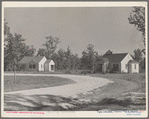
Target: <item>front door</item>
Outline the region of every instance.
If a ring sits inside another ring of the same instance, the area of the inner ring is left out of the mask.
[[[119,65],[117,64],[113,64],[113,71],[119,71]]]
[[[131,73],[132,73],[132,64],[130,62],[128,65],[128,72]]]
[[[54,65],[51,65],[51,71],[55,70],[54,69]]]
[[[98,66],[98,70],[96,71],[102,72],[102,64],[99,64]]]
[[[26,69],[26,65],[22,64],[24,65],[20,65],[20,70],[25,70]]]

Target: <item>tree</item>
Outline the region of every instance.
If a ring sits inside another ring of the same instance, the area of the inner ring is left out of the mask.
[[[43,44],[43,46],[45,46],[47,50],[48,54],[47,60],[48,58],[49,60],[56,49],[57,48],[57,44],[61,41],[59,41],[59,38],[55,37],[54,39],[52,36],[48,36],[47,38],[46,36],[46,41],[47,39],[46,43]]]
[[[79,59],[78,54],[76,54],[72,56],[72,68],[77,71],[80,67],[80,57]]]
[[[37,55],[38,56],[43,56],[48,57],[47,50],[44,48],[39,48]]]
[[[143,39],[144,45],[145,46],[145,7],[134,7],[134,10],[130,13],[130,17],[128,19],[130,24],[134,24],[138,31],[142,32],[142,36],[144,40]],[[144,53],[145,55],[145,48],[141,51]]]
[[[138,49],[134,50],[134,55],[132,56],[134,60],[139,61],[137,62],[141,62],[143,58],[142,56],[143,56],[141,51],[138,47]]]
[[[30,46],[26,45],[25,47],[25,51],[23,55],[22,53],[23,58],[25,56],[34,56],[35,52],[36,52],[36,48],[32,45]]]
[[[10,32],[10,27],[8,25],[8,21],[7,23],[5,18],[4,21],[4,35],[8,35]]]
[[[4,70],[14,70],[14,66],[17,65],[20,60],[25,56],[33,56],[36,50],[33,45],[31,46],[26,45],[24,41],[25,41],[24,37],[23,39],[21,34],[19,34],[15,33],[14,35],[10,33],[10,28],[6,25],[9,23],[5,22],[4,25],[4,33],[5,37],[4,42]]]
[[[33,56],[36,50],[33,45],[31,46],[29,46],[24,43],[25,39],[21,37],[23,36],[19,34],[14,33],[16,34],[13,36],[10,32],[5,40],[4,55],[4,57],[5,71],[6,69],[13,70],[13,66],[14,66],[16,62],[16,66],[20,60],[25,56]]]
[[[145,69],[145,58],[143,58],[143,56],[142,52],[139,48],[135,50],[134,51],[134,55],[132,55],[133,59],[139,62],[140,66],[141,69]]]
[[[15,36],[13,36],[10,32],[7,36],[7,38],[5,38],[5,42],[4,46],[5,44],[4,52],[5,66],[7,62],[7,67],[8,65],[10,69],[11,67],[11,71],[12,70],[15,63],[15,60],[18,60],[20,55],[19,49],[20,47],[20,45],[24,39],[21,38],[21,35],[15,34]]]
[[[65,53],[65,56],[67,64],[67,66],[66,66],[69,71],[72,67],[72,58],[73,54],[72,54],[69,46],[68,45],[67,50]]]
[[[58,70],[77,70],[79,67],[80,60],[77,54],[73,54],[71,51],[70,47],[68,46],[67,50],[66,51],[62,49],[60,49],[56,54],[55,51],[51,57],[55,62],[56,68]]]
[[[91,70],[93,73],[95,69],[95,63],[96,65],[95,61],[96,63],[96,58],[98,54],[95,50],[94,52],[94,46],[92,44],[88,44],[87,49],[88,50],[83,51],[82,54],[82,59],[81,57],[82,64],[85,70],[86,69]]]

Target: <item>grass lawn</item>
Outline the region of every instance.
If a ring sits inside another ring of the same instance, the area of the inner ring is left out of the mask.
[[[40,76],[41,77],[35,76],[17,76],[16,79],[16,83],[14,83],[14,76],[4,76],[4,92],[9,92],[13,91],[26,90],[39,88],[50,87],[58,86],[63,85],[75,83],[73,80],[64,78],[54,77],[50,76],[52,77],[47,76],[49,77],[43,76],[42,77]]]
[[[87,106],[82,107],[81,108],[76,110],[86,111],[93,110],[100,110],[104,109],[115,110],[144,110],[146,109],[146,105],[144,104],[133,104],[127,101],[124,96],[121,96],[125,93],[134,92],[141,93],[145,93],[146,91],[146,83],[145,74],[143,73],[139,74],[87,74],[94,77],[101,77],[106,78],[110,80],[114,81],[114,83],[111,83],[106,86],[100,87],[94,90],[93,90],[91,94],[84,95],[80,95],[81,98],[96,100],[98,100],[98,103],[94,103]],[[118,100],[121,98],[122,98],[122,100]]]
[[[49,72],[43,71],[16,71],[17,74],[62,74],[62,72],[60,71]],[[4,73],[14,73],[14,71],[4,71]]]
[[[37,104],[39,108],[25,107],[19,106],[18,105],[18,110],[22,109],[24,112],[24,110],[43,111],[88,111],[109,110],[113,110],[111,111],[118,110],[146,110],[146,104],[144,103],[136,104],[136,101],[132,102],[126,99],[125,96],[122,97],[123,94],[130,92],[146,93],[146,84],[145,73],[135,74],[115,74],[109,73],[105,74],[87,74],[87,75],[95,77],[102,77],[115,82],[111,83],[110,83],[102,87],[97,88],[91,91],[88,91],[92,93],[84,94],[80,94],[78,99],[97,100],[94,102],[89,103],[85,104],[85,103],[80,104],[76,103],[75,106],[77,107],[70,109],[65,109],[59,104],[64,103],[73,104],[75,99],[59,97],[52,95],[44,95],[40,97],[38,96],[35,98],[41,98],[42,102],[47,102],[46,106],[44,105],[40,105],[39,106],[40,102]],[[67,84],[70,83],[74,83],[72,80],[55,77],[43,77],[19,76],[18,75],[16,84],[13,84],[13,76],[5,76],[5,91],[19,90],[37,88],[54,86]],[[5,102],[8,98],[8,100],[15,100],[16,95],[5,95]],[[12,105],[14,105],[14,107],[12,107],[13,110],[17,108],[16,104],[9,104],[8,102],[5,109],[7,110],[7,105],[9,110]],[[53,103],[57,103],[56,104],[55,106],[48,106],[50,100],[52,104]],[[23,98],[25,97],[21,97],[19,98]]]
[[[91,76],[96,77],[101,77],[106,78],[110,80],[115,81],[115,83],[119,83],[119,80],[122,81],[126,82],[127,80],[130,84],[132,82],[138,85],[138,88],[137,86],[135,90],[132,91],[145,93],[146,91],[146,81],[145,76],[146,78],[145,73],[141,73],[139,74],[91,74]],[[118,84],[117,86],[119,86]]]

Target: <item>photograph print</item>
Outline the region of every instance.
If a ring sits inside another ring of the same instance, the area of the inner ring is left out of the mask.
[[[2,51],[1,55],[2,59],[1,86],[2,93],[1,102],[1,112],[3,117],[106,117],[110,116],[123,117],[146,117],[148,110],[148,79],[148,74],[147,76],[148,66],[147,62],[148,60],[147,51],[148,47],[147,38],[147,2],[63,2],[3,2],[2,5]]]

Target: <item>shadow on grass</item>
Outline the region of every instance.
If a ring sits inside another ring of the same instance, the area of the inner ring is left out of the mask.
[[[107,110],[115,111],[122,110],[146,110],[146,104],[142,104],[141,102],[141,104],[137,103],[137,104],[132,101],[133,100],[128,99],[118,100],[114,98],[106,98],[104,99],[103,99],[100,101],[96,103],[93,103],[85,107],[83,107],[82,106],[81,111],[92,111]]]
[[[126,107],[131,104],[132,104],[131,100],[127,99],[122,100],[118,100],[113,98],[106,98],[96,104],[101,105],[108,105],[112,104],[121,106]]]
[[[130,110],[130,105],[131,105],[138,106],[134,104],[133,104],[131,100],[126,99],[122,100],[118,100],[113,98],[106,98],[98,102],[90,102],[86,103],[80,102],[80,100],[76,98],[76,99],[71,98],[67,98],[58,96],[50,95],[37,95],[29,96],[16,94],[10,95],[10,94],[4,96],[4,111],[96,111],[105,109],[112,110]],[[143,108],[141,106],[141,109],[145,109],[143,104]]]
[[[4,111],[64,111],[71,110],[69,109],[75,107],[76,103],[76,100],[78,99],[67,98],[58,96],[50,95],[36,95],[30,96],[15,94],[9,94],[4,96],[4,101],[5,105],[4,107]]]

